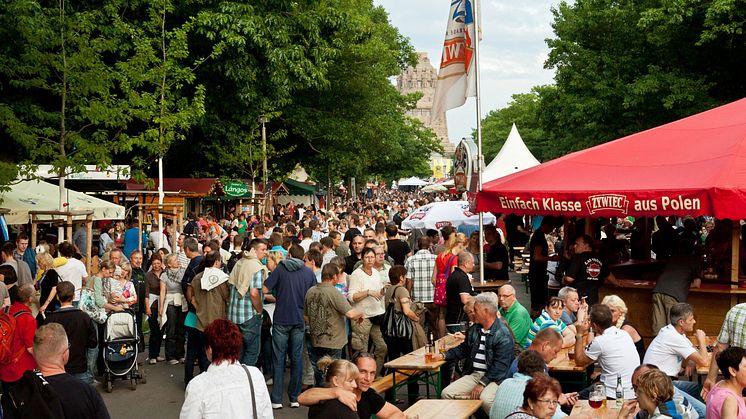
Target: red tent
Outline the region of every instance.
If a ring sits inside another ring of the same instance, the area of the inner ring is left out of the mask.
[[[477,195],[477,207],[479,211],[576,216],[598,216],[711,215],[719,218],[746,219],[746,98],[732,103],[661,126],[571,154],[487,183]]]

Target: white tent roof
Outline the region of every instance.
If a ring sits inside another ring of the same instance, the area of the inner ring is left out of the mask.
[[[2,201],[2,206],[10,211],[5,217],[8,224],[24,224],[30,221],[29,211],[59,211],[59,190],[58,186],[42,181],[24,181],[11,186],[11,190],[0,194]],[[68,205],[67,210],[71,211],[86,210],[93,210],[93,220],[111,219],[116,220],[125,219],[125,207],[66,188]]]
[[[401,179],[398,184],[398,186],[423,186],[428,184],[428,182],[422,180],[416,177],[411,177],[407,179]]]
[[[540,163],[533,155],[526,146],[519,134],[515,124],[514,123],[506,141],[497,155],[486,167],[483,174],[483,182],[488,182],[525,169],[539,165]]]

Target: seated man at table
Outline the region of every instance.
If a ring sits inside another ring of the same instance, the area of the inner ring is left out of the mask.
[[[597,361],[601,369],[601,383],[605,385],[607,397],[614,399],[617,380],[617,376],[621,376],[625,400],[635,399],[631,384],[631,377],[634,370],[640,364],[640,360],[631,337],[628,333],[613,326],[611,312],[608,306],[603,304],[596,304],[591,307],[589,318],[589,323],[577,324],[577,333],[575,345],[575,362],[577,366],[583,367]],[[583,337],[591,326],[596,333],[595,339],[584,349]],[[580,399],[588,399],[590,387],[580,392]]]
[[[385,400],[370,387],[375,379],[377,367],[374,355],[364,352],[356,355],[354,360],[359,372],[355,387],[352,392],[341,388],[325,388],[317,387],[307,390],[299,395],[298,400],[301,405],[308,406],[314,405],[326,400],[336,399],[356,411],[360,419],[371,419],[372,415],[380,419],[406,419],[404,413],[398,408]]]
[[[671,324],[663,327],[647,349],[643,362],[645,364],[653,364],[673,379],[673,385],[684,392],[691,405],[704,417],[705,411],[705,406],[697,397],[700,390],[699,386],[696,382],[676,380],[682,367],[682,362],[694,364],[698,367],[709,367],[706,337],[705,331],[699,329],[695,330],[698,343],[698,351],[692,344],[690,340],[686,337],[686,333],[693,331],[695,323],[693,307],[686,303],[676,303],[671,308],[670,312]]]
[[[490,419],[502,419],[514,412],[516,407],[522,405],[524,391],[528,381],[537,375],[545,374],[546,366],[542,355],[533,350],[525,350],[517,359],[518,370],[514,376],[503,381],[497,390],[489,415]],[[559,403],[562,405],[573,406],[577,400],[577,393],[567,393],[559,396]],[[561,409],[557,409],[552,418],[556,419],[567,416]]]
[[[556,358],[558,354],[562,349],[563,338],[557,330],[553,328],[547,328],[539,331],[530,345],[526,349],[526,351],[535,351],[540,354],[545,363],[545,367]],[[511,365],[509,375],[512,378],[518,370],[518,359],[516,358]],[[544,372],[548,374],[548,368],[545,368]]]
[[[514,342],[513,335],[505,324],[498,319],[498,305],[494,293],[485,293],[475,296],[474,314],[480,327],[474,327],[470,328],[464,341],[458,346],[435,356],[436,360],[456,361],[465,358],[464,371],[464,376],[452,383],[442,391],[442,399],[461,399],[465,397],[481,400],[484,411],[489,412],[498,386],[504,379],[508,378],[509,368],[514,358]]]
[[[588,305],[585,300],[580,298],[577,289],[569,286],[565,286],[559,290],[558,297],[564,301],[564,309],[561,316],[561,320],[568,326],[573,325],[578,322],[583,322],[586,320],[588,312]]]
[[[498,298],[500,307],[499,311],[501,316],[507,322],[515,337],[516,342],[523,348],[531,326],[533,322],[528,312],[517,300],[515,296],[515,290],[512,285],[506,284],[501,287],[498,291]]]

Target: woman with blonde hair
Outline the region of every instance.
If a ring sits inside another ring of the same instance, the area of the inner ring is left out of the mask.
[[[56,286],[60,280],[60,276],[54,268],[54,260],[49,253],[44,252],[36,254],[36,263],[41,276],[37,284],[37,288],[40,292],[39,301],[41,305],[37,317],[37,325],[42,326],[47,313],[50,313],[59,308],[60,304],[56,297]]]
[[[325,386],[328,388],[337,388],[351,392],[357,387],[356,379],[359,377],[359,371],[356,365],[349,361],[340,359],[334,360],[327,355],[318,360],[317,366],[324,376],[325,380]],[[341,402],[336,398],[334,398],[309,407],[308,419],[324,418],[347,419],[358,419],[357,413]]]
[[[438,325],[438,337],[442,337],[446,335],[445,308],[446,304],[445,299],[445,287],[447,279],[456,267],[458,263],[458,255],[467,248],[469,241],[465,234],[453,232],[450,236],[448,240],[445,244],[445,250],[437,255],[431,281],[435,287],[435,293],[434,298],[435,304],[439,306]]]
[[[604,297],[601,303],[608,306],[612,315],[612,324],[618,328],[628,333],[632,339],[641,361],[643,360],[645,353],[645,347],[644,342],[640,334],[634,325],[630,323],[626,317],[628,310],[625,302],[618,295],[609,295]]]

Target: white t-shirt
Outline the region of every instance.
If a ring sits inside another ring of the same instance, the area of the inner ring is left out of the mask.
[[[601,381],[606,387],[607,396],[615,398],[617,375],[621,375],[624,392],[624,398],[628,400],[636,398],[631,383],[631,377],[636,367],[640,365],[639,357],[632,339],[628,333],[613,326],[605,330],[602,335],[596,336],[585,350],[587,356],[598,363],[601,368]]]
[[[679,333],[673,325],[669,324],[660,330],[656,337],[649,346],[645,354],[643,362],[655,365],[667,375],[673,377],[678,376],[683,360],[687,358],[696,351],[693,345],[685,335]]]
[[[75,287],[75,294],[74,301],[79,301],[80,297],[80,291],[82,287],[82,278],[83,278],[88,276],[85,265],[80,260],[73,258],[69,258],[67,262],[63,265],[55,268],[59,275],[61,280],[71,282]]]
[[[353,307],[363,312],[365,318],[374,317],[378,315],[384,314],[385,310],[384,305],[384,297],[379,300],[371,296],[365,298],[355,303],[352,296],[357,292],[370,290],[380,292],[383,287],[380,274],[375,268],[372,271],[372,276],[365,273],[362,268],[357,268],[349,277],[348,298]]]

